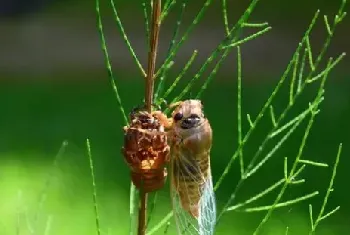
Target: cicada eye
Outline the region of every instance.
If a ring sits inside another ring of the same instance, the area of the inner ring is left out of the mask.
[[[181,120],[183,118],[183,114],[181,113],[176,113],[174,116],[174,120],[177,121]]]

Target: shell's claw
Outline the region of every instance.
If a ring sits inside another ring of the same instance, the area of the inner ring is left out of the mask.
[[[145,129],[134,128],[130,128],[128,129],[133,129],[139,131],[141,133],[142,133],[154,136],[159,135],[168,135],[168,133],[166,132],[158,131],[154,131],[153,129],[153,131]]]

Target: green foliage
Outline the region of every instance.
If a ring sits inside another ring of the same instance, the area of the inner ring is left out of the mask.
[[[326,58],[327,51],[335,34],[336,29],[346,15],[345,8],[348,1],[342,0],[338,11],[334,17],[323,15],[318,10],[307,27],[283,73],[256,116],[245,112],[243,87],[244,73],[242,55],[244,51],[241,46],[246,43],[263,35],[272,29],[267,22],[249,22],[258,3],[265,1],[253,0],[234,25],[230,20],[229,1],[225,0],[221,1],[224,34],[221,41],[200,66],[194,76],[185,84],[185,88],[178,93],[174,94],[196,60],[199,52],[195,49],[181,71],[172,72],[177,54],[214,1],[205,0],[189,26],[182,34],[180,29],[183,24],[183,19],[190,2],[186,0],[182,1],[178,12],[174,12],[178,3],[174,0],[164,0],[161,21],[165,22],[168,16],[173,13],[177,14],[175,28],[167,49],[167,55],[156,72],[156,91],[154,95],[156,104],[160,105],[167,99],[172,103],[193,96],[200,99],[207,90],[227,56],[236,49],[237,56],[237,87],[233,91],[237,93],[237,147],[226,146],[225,152],[232,151],[225,168],[215,181],[215,192],[221,189],[233,171],[234,164],[238,164],[237,170],[239,177],[238,182],[230,186],[228,198],[219,197],[217,228],[224,226],[223,220],[225,215],[232,217],[237,213],[248,215],[259,212],[262,216],[256,227],[251,229],[253,234],[263,234],[265,229],[270,226],[269,221],[273,220],[272,216],[277,210],[303,204],[305,202],[309,203],[309,234],[315,234],[321,223],[340,210],[340,205],[327,209],[331,199],[343,145],[339,145],[334,164],[312,160],[305,152],[311,138],[312,129],[319,114],[326,95],[326,82],[334,68],[343,60],[345,52],[334,58]],[[33,219],[29,219],[27,208],[22,210],[18,207],[15,229],[16,234],[23,234],[24,229],[30,234],[43,234],[47,235],[62,232],[53,231],[53,214],[44,216],[44,226],[40,225],[49,186],[55,178],[53,171],[61,163],[68,144],[65,140],[56,156],[52,168],[44,181],[44,186],[40,191]],[[113,72],[108,49],[104,34],[99,0],[96,1],[97,26],[111,87],[115,95],[117,107],[121,115],[121,125],[128,125],[128,119],[122,98],[126,99],[120,86],[122,82]],[[99,207],[94,165],[89,138],[86,144],[90,170],[89,189],[92,185],[92,203],[91,210],[94,214],[94,234],[113,234],[104,231],[104,224],[103,207]],[[156,215],[156,209],[161,197],[156,192],[149,206],[147,226],[147,234],[168,234],[171,227],[173,214],[171,210],[160,219]],[[263,189],[250,195],[242,193],[244,186],[251,186],[249,180],[258,175],[270,161],[278,162],[282,167],[274,173],[276,180],[265,185]],[[316,169],[323,173],[327,171],[332,173],[328,187],[324,189],[310,190],[303,192],[298,191],[288,198],[289,190],[300,189],[308,180],[304,173]],[[127,35],[118,12],[117,2],[110,0],[109,4],[120,33],[140,74],[140,83],[142,83],[146,73]],[[129,217],[130,225],[129,234],[135,234],[137,229],[138,192],[131,183]],[[311,41],[314,28],[320,19],[326,33],[326,37],[320,48],[314,49]],[[148,46],[150,39],[150,1],[143,0],[140,4],[144,19],[145,37]],[[291,154],[281,156],[280,151],[288,147],[288,141],[298,133],[302,133],[295,156]],[[19,190],[16,202],[21,205],[25,199],[23,190]],[[168,87],[167,84],[171,73],[177,74]],[[246,29],[255,31],[248,36],[242,37]],[[290,235],[292,230],[288,224],[283,232]],[[258,129],[264,122],[268,123],[266,131]],[[259,145],[255,147],[253,139],[256,135],[259,139]],[[288,101],[283,106],[279,105],[280,98]],[[113,219],[108,218],[108,223],[119,223]],[[118,207],[122,206],[123,202],[118,202]],[[247,122],[248,130],[243,129]],[[195,87],[199,82],[199,89]],[[233,129],[230,134],[235,135]]]
[[[325,54],[335,33],[336,28],[346,15],[345,10],[346,0],[342,1],[341,5],[332,23],[329,22],[328,16],[323,16],[327,36],[319,53],[315,56],[310,41],[311,34],[321,11],[316,12],[279,81],[256,117],[252,118],[250,114],[246,114],[250,127],[245,135],[242,131],[242,72],[241,45],[268,32],[272,28],[266,23],[250,23],[249,19],[259,1],[253,0],[233,27],[229,27],[228,8],[227,0],[222,0],[222,6],[223,24],[226,34],[223,39],[208,57],[182,91],[173,98],[170,103],[181,100],[188,96],[209,66],[216,62],[195,97],[199,99],[217,73],[222,63],[227,57],[233,48],[237,48],[238,67],[237,76],[238,80],[237,95],[238,145],[222,174],[215,184],[215,190],[219,189],[237,159],[239,160],[241,178],[224,205],[219,211],[217,225],[225,213],[233,211],[250,212],[266,211],[266,213],[253,233],[258,234],[276,209],[290,206],[317,196],[320,192],[314,191],[283,202],[282,199],[287,189],[304,183],[306,179],[298,179],[300,175],[307,167],[320,167],[327,168],[328,164],[313,161],[303,158],[305,147],[315,120],[319,112],[319,107],[324,99],[325,91],[325,83],[329,74],[345,55],[344,52],[335,59],[329,58],[325,69],[320,66],[325,60]],[[297,155],[293,158],[285,156],[283,175],[279,180],[259,193],[241,202],[235,202],[238,193],[247,180],[258,172],[276,153],[307,119],[306,128],[302,129],[304,133],[300,143]],[[176,54],[200,21],[212,2],[211,0],[206,0],[202,7],[182,36],[177,41],[183,14],[187,5],[187,1],[183,1],[174,32],[169,47],[167,56],[156,73],[158,86],[154,95],[157,104],[161,104],[168,97],[191,66],[198,52],[195,50],[183,69],[163,94],[164,87],[168,72],[172,68]],[[251,160],[245,159],[243,153],[251,137],[266,115],[271,119],[271,127]],[[337,211],[339,207],[324,215],[324,210],[332,190],[341,151],[340,145],[330,184],[320,211],[314,222],[312,204],[309,208],[310,213],[311,227],[310,234],[314,233],[319,222]],[[292,118],[287,119],[297,100],[311,84],[318,84],[318,90],[314,99],[309,101],[308,107]],[[108,69],[120,109],[126,121],[125,114],[111,68],[102,29],[101,16],[99,9],[99,1],[95,0],[102,45]],[[111,4],[119,30],[136,64],[144,77],[145,73],[129,41],[115,7],[113,0],[111,0]],[[274,104],[283,87],[287,85],[287,78],[290,78],[288,95],[289,101],[279,116],[275,114]],[[153,234],[163,228],[168,228],[170,219],[174,215],[170,212],[153,227],[148,229],[148,235]],[[277,196],[271,205],[249,207],[249,205],[277,190]],[[149,10],[152,6],[144,0],[142,4],[144,15],[146,39],[149,42]],[[161,18],[163,22],[176,3],[176,1],[169,0],[164,3]],[[131,186],[130,213],[132,221],[135,216],[135,189]],[[242,31],[246,28],[263,28],[247,37],[241,38]],[[150,213],[152,214],[156,202],[156,198],[152,204]],[[268,151],[268,145],[274,143],[272,148]],[[266,155],[262,156],[267,149]]]

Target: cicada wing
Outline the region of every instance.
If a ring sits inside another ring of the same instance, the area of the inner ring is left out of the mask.
[[[172,201],[173,211],[177,229],[179,235],[198,235],[199,233],[198,223],[197,219],[192,216],[186,211],[182,208],[181,200],[179,195],[177,191],[176,190],[175,191],[173,185],[172,188],[172,194],[171,192],[172,197]]]
[[[216,219],[216,207],[210,167],[205,174],[199,170],[202,168],[195,164],[190,165],[189,158],[182,157],[181,159],[176,160],[172,160],[172,177],[171,192],[174,215],[178,231],[178,234],[185,235],[210,235],[214,234],[214,230]],[[189,211],[184,209],[183,201],[187,201],[191,205],[189,206],[195,208],[199,216],[194,216]],[[193,194],[193,189],[198,190],[199,200],[194,201],[190,195]],[[188,183],[184,182],[181,183],[173,177],[177,177],[187,179]],[[202,185],[196,188],[193,184],[197,182]]]
[[[216,221],[216,206],[215,197],[211,174],[209,174],[203,188],[203,192],[201,198],[200,197],[198,222],[200,230],[200,235],[210,235],[214,234],[215,225]]]

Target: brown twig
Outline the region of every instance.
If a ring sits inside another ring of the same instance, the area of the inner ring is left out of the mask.
[[[152,21],[151,32],[150,45],[148,55],[148,67],[146,80],[145,91],[145,105],[148,112],[151,113],[152,111],[153,98],[154,88],[154,76],[156,59],[157,53],[159,33],[160,26],[161,4],[161,0],[153,0]],[[140,190],[140,203],[139,207],[138,228],[138,235],[145,235],[146,229],[147,200],[148,194],[141,189]]]
[[[148,112],[151,112],[153,100],[154,84],[154,77],[156,58],[157,54],[158,42],[160,26],[161,4],[161,0],[153,0],[152,22],[151,30],[150,47],[148,55],[148,68],[146,80],[145,92],[145,96],[146,108]]]
[[[145,192],[141,190],[140,195],[140,203],[139,212],[138,231],[138,235],[144,235],[146,231],[146,218],[147,206],[147,202],[148,194]]]

